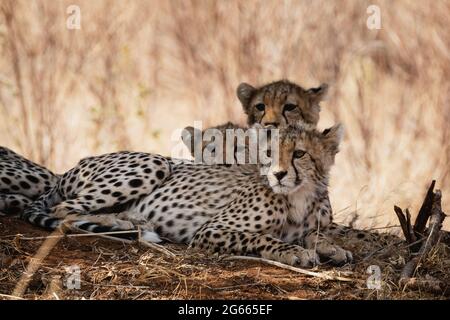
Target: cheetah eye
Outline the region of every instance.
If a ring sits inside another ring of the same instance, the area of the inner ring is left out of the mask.
[[[284,111],[292,111],[297,108],[297,105],[293,104],[285,104],[284,107]]]
[[[295,150],[293,156],[293,157],[298,159],[304,156],[306,152],[302,150]]]
[[[259,111],[264,111],[265,109],[265,104],[261,103],[257,104],[256,103],[255,108]]]

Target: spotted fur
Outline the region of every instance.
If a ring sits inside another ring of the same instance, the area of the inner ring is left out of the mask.
[[[0,147],[0,212],[8,214],[20,214],[24,209],[41,195],[55,186],[60,177],[47,169],[21,156],[8,148]]]

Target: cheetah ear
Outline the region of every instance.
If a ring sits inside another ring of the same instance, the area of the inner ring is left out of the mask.
[[[195,148],[195,143],[202,143],[202,131],[199,129],[190,126],[183,128],[181,135],[181,138],[184,144],[185,144],[192,156],[194,156]]]
[[[344,134],[344,129],[342,124],[336,124],[334,126],[324,130],[321,135],[325,148],[332,156],[336,155],[339,151],[339,146]]]
[[[251,99],[253,95],[256,90],[254,87],[246,83],[241,83],[237,88],[236,92],[239,99],[246,112],[246,108],[247,109]]]
[[[325,99],[329,88],[328,84],[324,83],[322,83],[319,87],[311,88],[306,91],[306,92],[308,95],[313,104],[317,104],[321,101]]]

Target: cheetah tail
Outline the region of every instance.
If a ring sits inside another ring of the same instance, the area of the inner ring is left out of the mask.
[[[117,226],[103,225],[99,223],[89,221],[88,219],[81,219],[68,222],[74,229],[89,233],[112,233],[107,236],[114,238],[130,240],[139,240],[139,234],[134,230],[125,230]],[[37,214],[29,216],[28,221],[37,226],[50,230],[54,230],[60,226],[63,222],[62,219],[53,217],[43,214]],[[142,230],[140,237],[143,241],[157,243],[162,242],[162,241],[158,234],[152,231],[146,230]],[[121,232],[119,233],[114,233],[115,232]]]

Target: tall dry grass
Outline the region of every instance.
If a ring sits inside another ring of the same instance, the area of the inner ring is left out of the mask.
[[[131,149],[169,154],[174,143],[170,139],[173,130],[203,119],[205,125],[214,125],[228,120],[244,123],[245,119],[234,93],[235,87],[242,81],[259,84],[281,78],[288,78],[308,87],[327,81],[333,86],[328,100],[323,105],[321,128],[340,120],[346,127],[346,137],[332,173],[331,196],[337,219],[358,226],[382,226],[396,222],[391,207],[395,204],[417,210],[427,184],[435,177],[444,195],[444,209],[450,213],[450,36],[448,25],[450,2],[388,1],[216,1],[208,0],[186,1],[67,1],[63,0],[15,1],[3,0],[0,4],[0,142],[59,172],[69,169],[80,157],[121,149]],[[66,6],[76,3],[81,7],[81,30],[66,29]],[[382,17],[382,30],[370,30],[366,27],[367,7],[371,4],[380,5]]]

